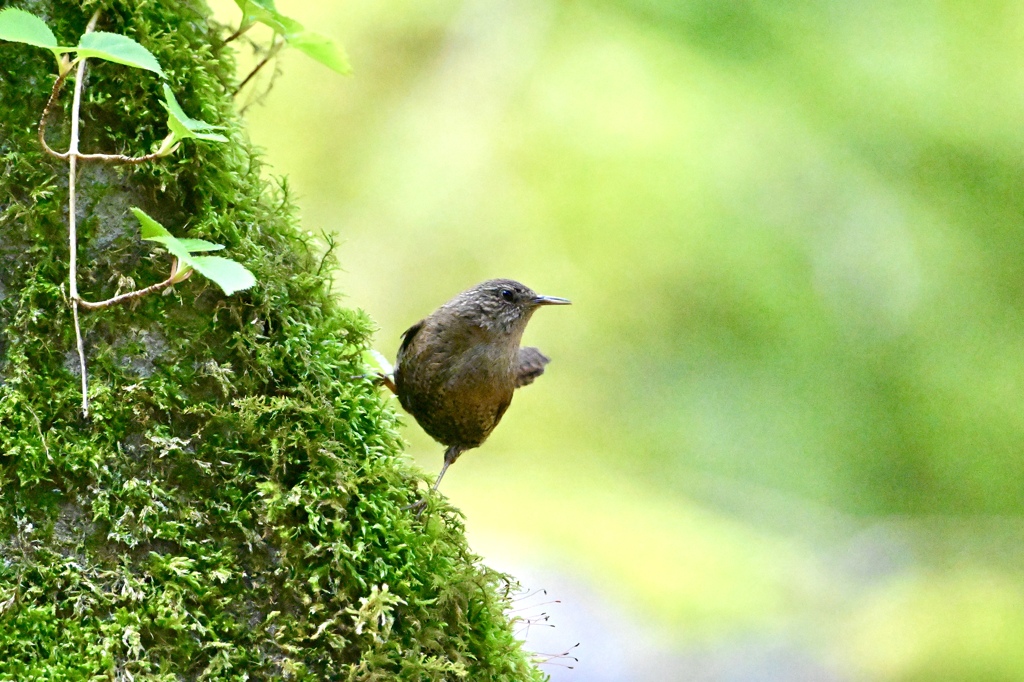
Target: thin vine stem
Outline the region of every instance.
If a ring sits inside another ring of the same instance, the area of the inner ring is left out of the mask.
[[[55,102],[66,80],[67,76],[71,73],[72,69],[68,68],[65,72],[59,75],[52,88],[50,96],[43,110],[38,127],[38,138],[41,145],[46,153],[56,158],[64,160],[68,159],[68,153],[61,153],[57,152],[50,147],[45,139],[46,123],[49,113]]]
[[[145,288],[125,293],[102,301],[94,302],[79,298],[78,302],[84,309],[95,310],[102,309],[126,302],[169,287],[186,279],[193,273],[190,271],[183,277],[178,276],[178,265],[176,259],[168,279],[161,282],[157,283]]]
[[[48,116],[62,89],[67,77],[73,70],[69,68],[66,72],[58,77],[54,84],[49,98],[43,110],[38,126],[38,139],[45,152],[55,158],[69,161],[72,155],[71,150],[61,153],[51,148],[47,142],[45,136]],[[76,151],[75,156],[81,161],[96,161],[108,163],[127,164],[131,165],[144,163],[163,157],[164,153],[160,151],[141,156],[130,156],[119,154],[84,154]],[[84,65],[84,59],[78,62],[78,74],[82,72]],[[78,81],[81,76],[76,76],[76,90]]]
[[[47,118],[72,68],[60,75],[55,82],[41,116],[38,128],[38,135],[41,147],[52,156],[69,162],[69,288],[81,375],[82,411],[84,418],[89,416],[88,393],[88,373],[79,313],[79,308],[92,310],[106,308],[168,287],[185,278],[178,276],[178,263],[174,262],[168,279],[140,290],[130,292],[99,302],[86,301],[79,294],[77,280],[77,218],[76,211],[78,161],[97,161],[109,163],[138,164],[156,159],[166,155],[159,151],[143,156],[133,157],[117,154],[82,154],[79,149],[81,134],[81,104],[85,78],[86,58],[78,58],[73,97],[70,142],[68,151],[64,153],[57,152],[48,145],[45,138]],[[85,30],[86,34],[95,30],[99,15],[98,10],[92,17]]]
[[[167,279],[144,288],[118,295],[102,301],[89,301],[81,297],[78,287],[77,228],[77,178],[79,162],[96,161],[108,163],[139,164],[167,156],[179,147],[169,135],[157,152],[135,157],[119,154],[84,154],[80,152],[81,134],[81,109],[87,58],[79,57],[65,67],[62,62],[61,72],[54,83],[37,127],[38,139],[43,150],[51,156],[69,162],[68,184],[69,290],[81,376],[81,406],[83,417],[89,416],[87,363],[80,320],[80,309],[95,310],[114,306],[165,289],[188,278],[194,272],[189,268],[182,274],[177,258],[173,259],[170,273]],[[47,120],[72,70],[76,71],[72,105],[69,149],[62,153],[51,148],[46,140]],[[98,22],[99,14],[98,9],[91,18],[85,30],[85,34],[93,32]],[[280,49],[280,44],[273,47],[267,57],[253,72],[250,77]]]
[[[86,59],[78,64],[72,112],[71,138],[69,152],[69,244],[70,260],[69,287],[72,304],[77,350],[79,354],[82,389],[82,406],[83,416],[88,417],[88,380],[84,346],[79,317],[79,298],[77,286],[77,230],[76,207],[76,179],[78,146],[80,131],[79,120],[82,84],[84,77]],[[90,22],[91,27],[95,22]]]
[[[285,44],[284,40],[278,40],[276,35],[274,41],[269,49],[267,54],[252,70],[233,91],[232,96],[236,96],[256,75],[281,49]]]
[[[238,38],[250,28],[253,26],[250,24],[246,25],[243,20],[240,24],[237,30],[232,33],[232,34],[225,38],[223,44],[226,45]]]
[[[82,411],[84,417],[88,417],[88,378],[84,346],[79,317],[80,300],[77,285],[77,230],[76,207],[76,175],[79,152],[81,100],[84,82],[86,59],[81,57],[77,68],[72,108],[71,137],[68,154],[69,168],[69,288],[72,306],[77,348],[80,364],[82,391]],[[100,11],[96,10],[84,32],[89,33],[93,31],[98,21]]]

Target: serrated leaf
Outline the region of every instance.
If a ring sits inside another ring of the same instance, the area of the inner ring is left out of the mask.
[[[142,239],[162,244],[167,250],[179,260],[180,272],[184,272],[186,268],[191,268],[218,284],[227,295],[252,287],[256,282],[254,275],[240,263],[229,259],[217,256],[195,256],[191,253],[218,250],[225,247],[204,240],[186,238],[180,239],[172,235],[160,224],[139,208],[133,206],[131,210],[140,223]]]
[[[192,238],[178,238],[178,242],[190,253],[206,252],[222,250],[226,246],[219,244],[213,243],[205,240]]]
[[[221,142],[229,142],[228,138],[221,134],[217,133],[194,133],[193,137],[197,139],[208,141]]]
[[[173,246],[182,252],[187,255],[196,253],[222,250],[226,246],[199,239],[183,238],[178,238],[168,234],[148,237],[143,236],[143,240],[158,242],[166,246],[173,241]],[[171,252],[177,256],[177,253]]]
[[[151,52],[129,37],[122,35],[99,31],[82,35],[78,46],[75,50],[78,56],[84,58],[97,58],[137,68],[149,70],[163,77],[164,73],[159,63]]]
[[[38,17],[26,11],[15,8],[8,8],[0,11],[0,40],[16,42],[49,49],[56,51],[59,47],[56,38],[49,27]]]
[[[297,49],[342,75],[347,75],[351,73],[351,67],[347,56],[341,46],[328,37],[313,31],[306,30],[304,26],[293,19],[278,14],[276,18],[282,29],[282,33],[288,45]]]
[[[243,23],[261,22],[283,36],[288,45],[292,46],[335,71],[343,75],[351,74],[351,67],[348,58],[341,46],[327,36],[308,30],[299,22],[278,12],[271,0],[235,0],[245,16]]]
[[[196,138],[209,141],[228,142],[226,137],[218,133],[208,132],[223,128],[189,117],[182,109],[169,86],[165,82],[163,86],[164,100],[163,105],[168,112],[168,128],[180,139]]]
[[[280,27],[279,31],[286,39],[291,36],[296,35],[305,31],[305,27],[297,21],[289,17],[287,17],[278,13],[275,13],[275,18]]]
[[[154,241],[163,244],[171,254],[184,261],[188,259],[189,253],[179,240],[168,232],[165,228],[138,207],[131,207],[132,212],[140,222],[141,230],[141,236],[142,240]]]
[[[280,21],[283,17],[279,14],[272,0],[234,0],[243,13],[242,25],[247,26],[257,22],[263,23],[271,28],[275,31],[283,34],[285,30]]]
[[[254,275],[240,263],[229,259],[217,256],[194,256],[189,259],[190,263],[195,270],[213,281],[220,286],[227,296],[238,291],[250,288],[255,285],[256,281]]]
[[[351,65],[342,47],[326,36],[310,31],[303,30],[296,33],[285,35],[287,43],[336,72],[343,75],[351,75]]]
[[[266,12],[277,14],[279,13],[273,0],[234,0],[244,14]]]

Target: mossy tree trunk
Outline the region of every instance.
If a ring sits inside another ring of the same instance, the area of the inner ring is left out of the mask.
[[[186,143],[173,157],[138,166],[84,165],[79,183],[79,286],[86,299],[101,300],[126,287],[145,286],[167,277],[168,256],[141,239],[129,206],[139,206],[176,234],[227,244],[228,254],[256,273],[257,288],[229,297],[196,276],[171,292],[82,316],[90,386],[90,416],[82,417],[75,338],[68,300],[67,165],[42,153],[34,131],[54,79],[52,56],[29,46],[0,42],[0,463],[0,679],[196,679],[541,679],[511,633],[506,578],[483,567],[468,549],[458,515],[444,508],[419,521],[402,507],[416,498],[417,474],[402,462],[392,407],[368,382],[355,380],[371,326],[366,316],[334,305],[319,252],[297,227],[284,185],[266,181],[228,95],[237,82],[232,53],[203,5],[183,0],[104,2],[27,1],[12,3],[45,19],[62,44],[75,44],[94,11],[100,9],[99,30],[127,34],[156,54],[187,113],[224,126],[231,144]],[[158,80],[153,74],[90,60],[82,116],[82,151],[145,153],[166,134]],[[66,149],[71,93],[67,87],[50,125],[51,146]]]

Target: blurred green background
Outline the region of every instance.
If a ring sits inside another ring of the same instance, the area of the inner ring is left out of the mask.
[[[376,347],[393,359],[401,331],[457,292],[488,277],[513,277],[546,294],[570,297],[574,307],[540,310],[525,338],[554,358],[543,379],[522,392],[487,445],[464,456],[446,477],[443,492],[464,511],[475,548],[563,603],[543,607],[524,599],[524,615],[550,612],[555,625],[537,644],[554,654],[580,640],[576,670],[548,665],[556,680],[854,680],[915,682],[1024,680],[1024,525],[1020,511],[1024,492],[1024,4],[1017,2],[669,0],[382,0],[372,3],[278,0],[279,10],[346,44],[356,75],[343,79],[295,51],[282,53],[279,77],[262,105],[246,109],[253,137],[296,195],[306,229],[337,234],[342,267],[335,286],[347,305],[366,309],[381,325]],[[433,476],[443,452],[408,419],[409,450]],[[216,5],[224,21],[237,22],[237,9],[229,2]]]

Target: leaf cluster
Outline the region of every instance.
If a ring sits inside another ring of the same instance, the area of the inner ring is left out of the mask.
[[[10,7],[0,11],[0,39],[49,49],[56,57],[60,75],[67,74],[80,59],[95,58],[131,67],[150,71],[162,77],[166,75],[156,57],[148,50],[130,37],[120,34],[102,31],[84,32],[76,46],[60,46],[53,32],[42,19],[24,10]],[[162,146],[162,150],[171,150],[182,139],[196,138],[209,141],[228,142],[223,135],[211,133],[217,127],[188,117],[177,102],[170,88],[163,83],[164,106],[168,112],[168,126],[170,133]],[[66,53],[76,53],[76,59],[70,62],[66,57]]]
[[[297,21],[280,13],[277,9],[273,0],[235,0],[243,15],[238,34],[243,33],[257,23],[261,23],[272,29],[276,35],[281,35],[286,43],[338,73],[345,75],[351,73],[351,67],[347,57],[341,47],[328,37],[307,29]]]

